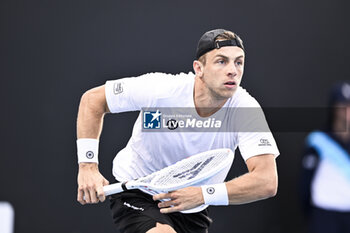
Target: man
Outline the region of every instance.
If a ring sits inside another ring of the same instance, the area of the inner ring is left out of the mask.
[[[126,147],[120,151],[114,160],[113,173],[117,181],[125,181],[146,175],[170,165],[188,156],[216,148],[230,148],[234,151],[238,145],[250,172],[225,183],[218,177],[215,184],[211,184],[214,194],[207,192],[207,186],[197,187],[189,187],[168,193],[151,196],[138,190],[113,195],[111,199],[111,207],[116,228],[123,232],[146,232],[150,233],[165,232],[207,232],[211,221],[205,209],[195,213],[185,214],[179,211],[190,210],[203,204],[214,205],[242,204],[275,196],[277,189],[277,173],[275,159],[279,154],[274,138],[270,132],[236,132],[226,128],[226,132],[155,132],[148,133],[141,129],[142,113],[135,123],[132,136]],[[207,119],[213,116],[222,115],[226,123],[244,125],[248,122],[237,122],[228,109],[249,107],[261,109],[259,105],[240,85],[244,69],[245,54],[242,41],[235,33],[221,29],[217,29],[205,33],[199,41],[193,68],[196,73],[173,75],[158,73],[147,74],[136,78],[126,78],[108,82],[104,85],[87,91],[82,97],[79,109],[77,124],[79,170],[78,179],[78,200],[81,204],[94,203],[106,200],[101,187],[109,182],[99,173],[97,162],[98,140],[101,132],[104,113],[140,110],[145,107],[164,108],[189,108],[195,109],[194,113],[198,118]],[[159,202],[163,199],[170,199],[169,201]],[[250,120],[254,123],[254,116]]]
[[[350,232],[350,134],[350,82],[342,82],[335,85],[332,89],[330,97],[330,109],[328,125],[324,131],[315,131],[309,134],[306,140],[306,149],[302,160],[301,191],[301,198],[304,210],[309,220],[310,233],[343,233]]]

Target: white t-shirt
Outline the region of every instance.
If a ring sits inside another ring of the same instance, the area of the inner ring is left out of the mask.
[[[195,132],[177,132],[173,131],[165,132],[145,132],[142,127],[142,111],[134,124],[132,135],[126,147],[117,154],[113,162],[113,174],[118,181],[125,181],[144,176],[173,164],[191,155],[209,150],[221,148],[229,148],[234,151],[238,146],[245,161],[250,157],[262,154],[273,154],[277,157],[279,153],[275,140],[270,132]],[[111,81],[107,81],[105,87],[107,103],[109,108],[112,113],[116,113],[130,111],[139,111],[143,108],[186,108],[195,109],[193,95],[195,75],[191,73],[181,73],[176,75],[160,73],[150,73],[137,77],[127,78]],[[223,120],[229,122],[235,121],[235,118],[229,113],[228,109],[245,107],[260,108],[258,103],[244,88],[239,87],[234,95],[225,104],[221,109],[211,117],[220,114]],[[217,183],[223,182],[229,170],[224,170],[216,175],[210,182]],[[254,121],[254,116],[246,120]]]

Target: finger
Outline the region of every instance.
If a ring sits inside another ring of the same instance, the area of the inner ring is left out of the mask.
[[[98,201],[97,192],[95,188],[90,188],[89,191],[90,196],[91,200],[91,203],[98,203]]]
[[[87,204],[91,204],[91,199],[89,190],[85,190],[87,191],[84,191],[84,199]]]
[[[83,190],[79,189],[78,188],[77,196],[77,200],[80,204],[85,205],[86,203],[86,201],[84,199],[84,194]]]
[[[169,196],[172,194],[168,193],[163,193],[159,194],[153,195],[153,200],[155,201],[164,199],[168,199],[172,197]]]
[[[103,187],[100,187],[97,191],[97,195],[100,202],[104,202],[106,198],[105,193],[104,195]]]
[[[90,204],[91,202],[91,197],[89,189],[91,189],[87,186],[84,186],[82,189],[83,196],[83,200],[84,200],[86,204]]]
[[[109,185],[109,181],[106,179],[104,179],[103,182],[103,186]]]
[[[179,205],[179,203],[175,200],[169,200],[171,201],[166,201],[158,203],[158,207],[161,208],[163,208],[175,206]]]
[[[164,214],[166,214],[180,211],[182,210],[178,207],[180,206],[172,206],[174,207],[164,208],[160,209],[160,212]]]

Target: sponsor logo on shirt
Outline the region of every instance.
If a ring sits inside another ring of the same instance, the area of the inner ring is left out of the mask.
[[[259,146],[271,146],[271,145],[268,140],[269,139],[265,139],[264,138],[260,139],[260,144],[257,145]]]
[[[144,111],[143,114],[143,128],[146,129],[160,129],[161,127],[161,115],[162,113],[158,110],[156,111]]]

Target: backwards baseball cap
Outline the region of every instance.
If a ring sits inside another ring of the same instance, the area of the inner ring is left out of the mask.
[[[198,60],[201,56],[210,51],[214,49],[218,49],[225,46],[237,46],[244,50],[243,44],[242,43],[238,36],[235,33],[235,38],[231,40],[225,40],[215,41],[218,36],[228,31],[224,29],[216,29],[207,32],[203,34],[198,43],[196,53],[196,59]]]
[[[332,105],[336,103],[350,103],[350,83],[348,82],[340,82],[336,84],[335,84],[331,90],[330,99],[331,106]]]

